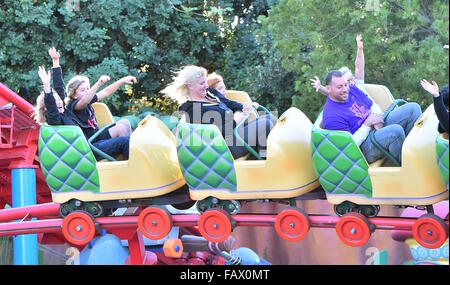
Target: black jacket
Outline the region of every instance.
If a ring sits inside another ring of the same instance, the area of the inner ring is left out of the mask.
[[[181,112],[185,112],[187,116],[186,118],[189,123],[202,124],[215,124],[219,129],[225,138],[225,130],[229,127],[231,127],[231,131],[235,128],[236,124],[233,116],[235,111],[242,111],[243,105],[237,102],[228,99],[214,88],[207,88],[207,96],[211,99],[217,101],[217,103],[212,103],[197,101],[188,101],[179,106],[178,110]]]
[[[75,100],[71,100],[68,105],[67,108],[71,113],[75,114],[74,120],[77,124],[82,130],[86,137],[86,138],[90,138],[99,128],[97,123],[94,110],[92,104],[98,101],[97,95],[94,96],[90,103],[86,107],[79,111],[74,108],[79,99]]]
[[[45,93],[44,98],[44,102],[47,110],[45,115],[47,124],[52,125],[75,125],[74,118],[75,120],[75,115],[64,107],[64,113],[59,113],[52,91],[49,93]],[[64,98],[66,97],[62,75],[61,67],[56,68],[52,68],[53,89],[57,92],[64,104]]]
[[[449,133],[449,113],[446,108],[443,101],[443,96],[439,96],[437,97],[433,97],[434,102],[434,106],[435,112],[438,118],[440,123],[438,129],[439,133],[445,132]]]

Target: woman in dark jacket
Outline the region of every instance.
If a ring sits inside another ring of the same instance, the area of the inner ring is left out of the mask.
[[[252,109],[251,103],[242,104],[228,99],[215,89],[209,89],[207,84],[206,75],[206,69],[195,66],[186,66],[177,73],[172,82],[161,92],[178,101],[179,105],[179,111],[186,113],[188,122],[199,124],[215,124],[221,132],[234,158],[245,156],[248,152],[244,146],[239,144],[233,134],[233,130],[239,122],[234,121],[234,112],[240,111],[247,115]],[[251,146],[257,149],[262,157],[266,157],[267,137],[273,125],[269,117],[264,116],[256,119],[252,124],[245,125],[242,134],[245,142]]]

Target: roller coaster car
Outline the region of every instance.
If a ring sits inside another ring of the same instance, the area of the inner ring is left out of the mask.
[[[382,159],[369,165],[350,133],[343,131],[330,131],[322,128],[322,114],[320,114],[312,129],[311,149],[313,156],[314,168],[330,203],[335,204],[335,211],[340,216],[349,212],[358,211],[367,216],[376,216],[379,210],[379,205],[428,206],[448,198],[448,139],[446,143],[446,151],[444,141],[437,133],[438,120],[431,105],[418,120],[406,138],[402,147],[402,161],[401,166],[389,166],[389,161]],[[377,85],[368,85],[367,91],[383,110],[394,100],[387,87]],[[442,175],[446,177],[447,188],[441,176],[437,161],[436,152],[439,156],[439,165],[446,165],[446,171],[441,169]]]
[[[61,204],[60,211],[63,217],[74,211],[79,210],[87,211],[95,217],[103,214],[104,210],[130,206],[156,204],[181,204],[189,201],[186,184],[178,164],[176,149],[176,139],[167,127],[158,119],[149,115],[142,120],[132,134],[130,138],[129,159],[120,161],[96,161],[92,151],[81,130],[78,126],[41,126],[38,146],[41,168],[51,191],[53,201]],[[97,117],[101,126],[109,124],[106,120],[113,120],[106,106],[99,104],[95,106]],[[101,108],[107,116],[102,116]]]
[[[312,191],[320,186],[313,168],[309,144],[312,126],[312,122],[299,110],[292,107],[281,116],[269,134],[267,142],[267,160],[234,160],[217,126],[210,124],[189,124],[182,119],[176,129],[178,157],[183,175],[188,185],[191,199],[197,200],[197,208],[201,213],[211,208],[220,208],[231,214],[238,213],[240,208],[239,200],[269,200],[286,201]],[[226,97],[239,102],[251,102],[246,92],[237,91],[228,91]]]
[[[449,137],[448,133],[442,133],[444,134],[439,134],[436,138],[436,156],[438,161],[439,169],[441,173],[444,182],[446,185],[448,191],[449,189]]]

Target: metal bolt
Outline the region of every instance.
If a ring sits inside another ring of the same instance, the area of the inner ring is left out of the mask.
[[[351,228],[350,232],[353,236],[356,232],[356,229],[355,228]]]
[[[428,236],[432,236],[433,234],[432,230],[427,230],[427,234]]]
[[[289,225],[290,228],[294,228],[295,227],[295,223],[293,222],[292,221]]]
[[[218,228],[218,225],[217,224],[213,224],[213,228],[216,229]]]
[[[216,198],[212,198],[211,202],[214,204],[217,204],[218,203],[218,199]]]
[[[152,220],[152,226],[157,226],[158,224],[156,220]]]
[[[77,207],[81,206],[81,201],[77,200],[75,202],[75,206]]]
[[[79,226],[76,226],[76,231],[80,232],[82,230],[82,226],[81,225],[77,225]]]

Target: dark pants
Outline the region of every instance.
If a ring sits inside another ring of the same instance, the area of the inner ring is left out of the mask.
[[[261,157],[266,158],[267,138],[271,130],[275,125],[277,121],[276,117],[270,114],[271,115],[267,115],[261,116],[250,122],[241,126],[238,130],[239,136],[244,139],[245,142],[258,152]],[[239,158],[249,153],[248,149],[235,139],[233,135],[233,145],[229,145],[230,152],[231,152],[234,158]]]
[[[111,156],[114,156],[120,154],[124,154],[127,160],[129,157],[129,148],[130,136],[122,136],[120,137],[119,137],[107,139],[96,141],[92,144],[96,147],[107,154]],[[96,154],[96,158],[100,158],[97,156]]]

